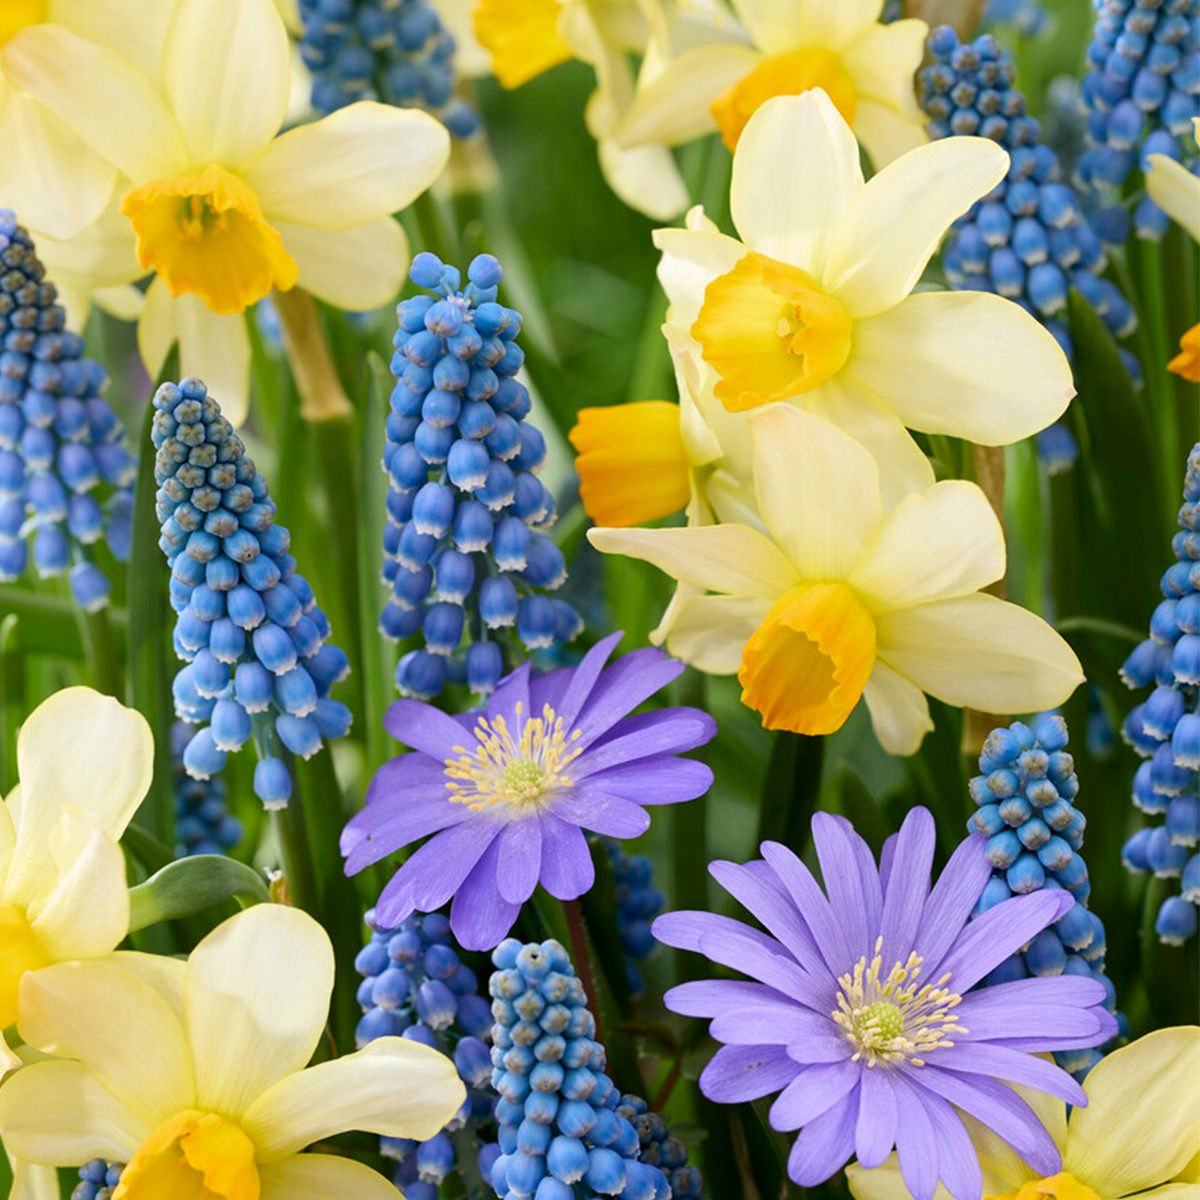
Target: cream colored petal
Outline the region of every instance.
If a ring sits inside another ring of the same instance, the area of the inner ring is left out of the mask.
[[[4,1079],[7,1074],[21,1066],[21,1059],[7,1044],[4,1030],[0,1030],[0,1082]]]
[[[829,422],[788,404],[773,404],[753,413],[749,419],[754,449],[754,479],[759,511],[771,536],[804,580],[827,581],[847,579],[869,540],[874,537],[882,517],[878,468],[867,448]]]
[[[599,160],[604,177],[614,192],[625,204],[655,221],[673,220],[688,207],[689,197],[673,155],[666,147],[653,145],[624,147],[611,139],[600,139],[598,143]]]
[[[1028,712],[1051,708],[1065,701],[1084,678],[1078,659],[1065,641],[1041,618],[1015,605],[981,593],[932,603],[876,618],[879,658],[929,694],[952,705],[1001,714]]]
[[[15,852],[3,893],[6,900],[26,905],[37,894],[39,884],[53,883],[55,874],[48,857],[50,836],[66,806],[74,806],[92,815],[113,838],[119,838],[148,790],[152,774],[154,747],[149,725],[139,713],[89,688],[75,687],[57,692],[31,713],[18,734],[17,755],[22,797]]]
[[[148,77],[117,54],[60,26],[43,24],[27,27],[12,38],[3,49],[3,70],[10,80],[54,111],[91,147],[136,183],[181,173],[188,163],[183,137],[158,88]]]
[[[35,898],[29,909],[31,924],[53,962],[100,957],[112,952],[129,931],[129,899],[124,855],[110,834],[100,827],[95,817],[80,810],[66,809],[49,839],[49,850],[59,875],[49,892]]]
[[[184,1022],[184,990],[186,974],[186,959],[132,951],[116,951],[107,960],[140,980],[155,991],[167,1004],[182,1026]]]
[[[861,99],[856,109],[854,127],[856,135],[873,162],[885,166],[912,150],[927,143],[929,139],[920,121],[903,116],[893,108],[871,100]]]
[[[853,79],[857,98],[854,120],[855,132],[878,170],[904,153],[928,141],[924,128],[924,115],[916,101],[914,75],[924,56],[928,27],[922,20],[899,20],[887,25],[872,24],[841,51],[840,58],[843,66]]]
[[[368,311],[390,303],[403,286],[410,260],[409,247],[403,228],[389,215],[354,229],[333,231],[281,222],[275,223],[286,248],[300,267],[299,286],[326,302],[349,311]]]
[[[850,584],[866,599],[873,612],[895,611],[933,600],[965,595],[982,589],[1004,575],[1006,558],[1003,531],[990,503],[977,484],[960,480],[947,480],[905,497],[890,515],[851,573]]]
[[[1196,1106],[1197,1082],[1200,1078],[1200,1027],[1192,1025],[1158,1030],[1104,1057],[1084,1081],[1089,1103],[1071,1114],[1063,1167],[1103,1196],[1123,1196],[1167,1182],[1180,1172],[1200,1148],[1200,1115]]]
[[[1200,1200],[1200,1184],[1185,1182],[1174,1182],[1138,1194],[1138,1200]]]
[[[1183,165],[1162,154],[1153,154],[1147,157],[1150,167],[1146,177],[1146,186],[1151,198],[1188,232],[1193,239],[1200,241],[1200,179]]]
[[[991,140],[975,137],[954,137],[934,141],[909,152],[879,171],[853,201],[832,241],[823,282],[828,289],[834,291],[851,316],[860,319],[892,309],[910,293],[953,221],[1004,178],[1009,162],[1007,153]]]
[[[1054,337],[1034,317],[1009,300],[986,292],[921,292],[908,297],[891,310],[856,323],[853,350],[846,369],[889,404],[906,425],[926,432],[945,433],[985,445],[1006,445],[1042,430],[1062,415],[1075,392],[1070,364]]]
[[[652,237],[661,254],[657,275],[669,301],[668,321],[687,335],[702,307],[706,288],[715,278],[728,272],[746,255],[747,249],[742,243],[721,233],[705,218],[701,209],[695,208],[688,214],[688,229],[657,229]]]
[[[404,209],[438,178],[449,157],[450,137],[442,123],[422,111],[359,101],[313,123],[295,128],[280,136],[245,175],[258,194],[265,213],[273,219],[328,229],[351,229]]]
[[[278,132],[286,116],[290,79],[290,57],[287,31],[273,0],[180,0],[167,35],[164,57],[164,85],[193,162],[198,165],[217,162],[237,171],[250,164]]]
[[[746,526],[727,524],[697,528],[628,529],[593,528],[588,534],[589,542],[603,553],[615,553],[649,562],[673,578],[696,587],[724,593],[773,599],[800,581],[796,569],[776,546],[764,535]]]
[[[157,379],[161,373],[169,353],[178,337],[175,302],[162,278],[155,277],[147,290],[137,328],[137,344],[142,363],[151,379]]]
[[[675,657],[708,674],[719,675],[735,675],[740,666],[745,643],[764,618],[771,603],[761,598],[738,596],[700,596],[687,598],[672,616],[667,642],[669,650]]]
[[[144,293],[132,284],[96,289],[90,298],[97,308],[122,321],[135,322],[140,316],[144,303]],[[75,328],[83,328],[81,323]]]
[[[39,254],[46,266],[49,277],[56,280],[61,275],[68,275],[85,282],[90,289],[129,283],[145,276],[147,272],[136,260],[136,240],[130,223],[119,211],[115,198],[94,221],[77,235],[66,239],[55,238],[39,230],[35,235]]]
[[[221,315],[211,312],[199,297],[189,294],[174,299],[168,295],[179,345],[181,377],[193,376],[205,380],[209,394],[220,402],[224,415],[236,429],[248,416],[251,349],[243,314]]]
[[[911,1200],[911,1195],[904,1183],[897,1156],[894,1152],[881,1167],[868,1170],[863,1168],[855,1161],[846,1167],[846,1181],[854,1200]],[[1002,1182],[985,1170],[983,1174],[983,1196],[999,1196],[1009,1190]],[[951,1195],[940,1183],[934,1192],[932,1200],[952,1200]]]
[[[49,1165],[74,1168],[97,1157],[126,1163],[152,1130],[107,1091],[82,1063],[65,1061],[36,1063],[21,1069],[0,1087],[0,1138],[9,1152],[22,1159]]]
[[[390,1180],[361,1163],[345,1158],[321,1154],[305,1154],[286,1160],[262,1165],[259,1170],[262,1200],[392,1200],[397,1200],[398,1192]]]
[[[978,1155],[985,1179],[994,1181],[994,1185],[987,1188],[987,1194],[1015,1192],[1025,1184],[1040,1177],[995,1132],[967,1114],[961,1114],[966,1128]],[[1067,1141],[1067,1108],[1063,1101],[1039,1090],[1021,1085],[1007,1084],[1032,1110],[1055,1144],[1061,1151]],[[1049,1062],[1050,1056],[1045,1054],[1036,1056]]]
[[[864,699],[871,717],[873,729],[880,744],[890,755],[907,756],[915,753],[919,748],[924,736],[934,728],[926,698],[922,690],[881,661],[877,661],[864,691]]]
[[[473,14],[478,0],[437,0],[435,6],[444,25],[454,37],[456,46],[455,65],[460,74],[473,78],[489,74],[491,69],[490,54],[479,44],[474,32]]]
[[[766,53],[774,54],[795,48],[812,40],[815,33],[814,24],[823,18],[828,19],[843,2],[839,0],[837,7],[825,4],[823,12],[816,13],[808,0],[731,0],[731,7],[748,30],[756,45]],[[864,0],[846,0],[847,6],[854,9],[860,7]]]
[[[20,1032],[27,1042],[49,1055],[81,1061],[107,1091],[149,1128],[154,1128],[175,1113],[195,1106],[190,1054],[181,1025],[172,1009],[155,988],[111,959],[88,962],[64,963],[27,974],[22,981],[20,999]]]
[[[175,0],[49,0],[48,18],[51,22],[66,26],[79,35],[101,44],[119,54],[157,82],[161,74],[163,51],[168,27],[177,5]]]
[[[185,1027],[193,1054],[198,1108],[234,1114],[244,1113],[259,1096],[286,1076],[302,1070],[313,1055],[327,1019],[334,974],[333,951],[327,934],[313,919],[300,910],[272,904],[255,906],[224,922],[198,945],[188,961],[185,980]]]
[[[13,1180],[8,1200],[60,1200],[61,1194],[59,1187],[57,1171],[53,1168],[29,1163],[9,1157]]]
[[[862,36],[864,30],[880,20],[885,0],[839,0],[835,5],[823,0],[785,0],[784,7],[795,8],[804,24],[805,43],[822,45],[841,52]]]
[[[7,801],[0,799],[0,881],[5,877],[12,853],[16,843],[16,832]]]
[[[759,107],[746,126],[735,150],[731,190],[731,215],[742,240],[755,252],[797,266],[822,280],[828,272],[828,259],[834,236],[863,188],[859,151],[854,135],[823,89],[812,89],[800,95],[775,97]]]
[[[260,1161],[267,1162],[289,1157],[321,1139],[354,1130],[422,1141],[433,1137],[453,1117],[467,1096],[452,1059],[436,1050],[406,1039],[387,1037],[371,1042],[364,1049],[281,1079],[247,1110],[241,1125],[255,1143]]]

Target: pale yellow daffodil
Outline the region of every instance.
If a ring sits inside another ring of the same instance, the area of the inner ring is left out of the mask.
[[[154,274],[139,323],[138,344],[150,375],[157,375],[173,342],[179,341],[182,373],[202,375],[220,395],[235,424],[245,415],[250,345],[242,313],[273,290],[299,286],[332,304],[357,311],[390,301],[401,284],[409,255],[403,232],[390,214],[405,207],[437,178],[449,155],[449,136],[440,122],[423,112],[362,101],[321,120],[278,134],[287,110],[291,73],[288,33],[273,0],[180,0],[166,32],[160,75],[151,75],[105,48],[58,25],[31,26],[18,32],[2,51],[5,74],[53,112],[120,173],[120,209],[135,235],[137,263]]]
[[[750,416],[755,495],[764,533],[748,524],[730,523],[688,528],[593,529],[588,536],[597,549],[646,560],[689,587],[658,634],[677,657],[711,674],[738,674],[743,702],[760,713],[766,727],[816,735],[835,732],[864,698],[879,741],[890,753],[912,754],[932,725],[924,693],[954,705],[1003,714],[1036,710],[1062,703],[1083,679],[1078,660],[1065,641],[1038,616],[980,591],[1004,575],[1005,553],[1001,528],[980,488],[965,481],[938,482],[886,509],[881,492],[879,467],[865,448],[838,428],[798,408],[777,403]]]
[[[0,806],[0,1075],[18,1064],[5,1045],[2,1031],[17,1021],[19,988],[27,974],[57,962],[108,956],[128,933],[129,904],[124,857],[117,843],[150,785],[154,741],[144,717],[114,700],[82,687],[62,690],[40,705],[22,725],[17,744],[19,783]]]
[[[334,955],[328,936],[313,919],[297,909],[262,904],[227,920],[197,946],[187,962],[125,953],[105,960],[53,966],[28,976],[22,986],[20,1031],[27,1042],[63,1060],[35,1063],[20,1070],[0,1089],[0,1138],[24,1162],[67,1167],[99,1157],[128,1164],[112,1200],[332,1200],[395,1200],[395,1188],[387,1178],[350,1159],[300,1152],[317,1141],[351,1130],[422,1140],[429,1139],[453,1117],[466,1095],[451,1059],[411,1040],[382,1037],[355,1054],[307,1067],[323,1037],[334,980]]]
[[[1085,1078],[1088,1106],[1072,1109],[1069,1119],[1063,1102],[1019,1086],[1014,1089],[1034,1110],[1061,1150],[1062,1172],[1050,1178],[1040,1178],[1003,1142],[970,1118],[966,1118],[983,1172],[983,1192],[987,1200],[1119,1200],[1136,1195],[1140,1200],[1200,1200],[1200,1026],[1161,1029],[1107,1055]],[[911,1200],[895,1155],[882,1166],[868,1171],[855,1164],[847,1168],[848,1183],[855,1200]],[[952,1200],[944,1188],[939,1187],[934,1200]]]
[[[704,35],[691,25],[689,44],[678,50],[653,48],[649,69],[643,70],[637,95],[618,134],[624,145],[677,145],[718,129],[730,150],[736,146],[750,117],[770,98],[820,89],[828,95],[879,168],[927,140],[914,89],[914,74],[922,59],[928,27],[921,19],[881,24],[882,0],[731,0],[738,20],[730,20],[717,8]]]

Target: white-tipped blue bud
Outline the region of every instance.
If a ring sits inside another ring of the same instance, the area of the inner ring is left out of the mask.
[[[292,792],[292,783],[290,775],[283,761],[275,757],[262,758],[256,763],[253,780],[253,790],[267,810],[286,808]]]
[[[203,728],[196,733],[184,751],[183,760],[185,768],[192,778],[204,780],[220,773],[225,764],[226,754],[216,746],[211,729]]]

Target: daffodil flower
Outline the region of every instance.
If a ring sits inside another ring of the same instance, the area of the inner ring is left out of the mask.
[[[676,53],[666,46],[660,67],[643,72],[637,96],[618,135],[624,145],[679,144],[718,129],[730,150],[737,144],[751,116],[770,98],[820,89],[827,94],[879,168],[926,141],[923,117],[914,94],[914,74],[922,59],[928,28],[924,21],[910,19],[881,24],[882,0],[731,0],[740,22],[714,16],[705,37],[692,36],[692,44]]]
[[[854,136],[825,93],[813,90],[801,96],[771,99],[751,118],[734,158],[730,209],[741,240],[723,235],[697,212],[684,229],[660,230],[655,239],[663,254],[660,276],[671,303],[667,324],[686,336],[718,400],[730,411],[746,411],[783,399],[802,406],[847,429],[880,459],[887,487],[920,488],[931,482],[928,463],[902,426],[998,446],[1032,435],[1060,416],[1074,393],[1069,362],[1050,333],[1016,304],[990,293],[913,290],[951,222],[1005,178],[1009,156],[988,139],[965,137],[939,140],[905,154],[864,184]]]
[[[1194,1100],[1200,1069],[1200,1026],[1180,1026],[1155,1031],[1106,1056],[1083,1081],[1088,1106],[1074,1108],[1068,1117],[1064,1102],[1023,1087],[1014,1088],[1052,1135],[1062,1155],[1062,1172],[1046,1179],[1037,1175],[1002,1141],[970,1118],[965,1118],[978,1154],[984,1196],[991,1200],[1118,1200],[1136,1195],[1139,1200],[1195,1200],[1200,1194],[1200,1128]],[[855,1200],[909,1200],[910,1194],[894,1154],[883,1166],[867,1171],[856,1164],[847,1168],[848,1183]],[[934,1200],[950,1200],[949,1193],[939,1187]]]
[[[129,905],[124,858],[117,842],[147,791],[152,773],[153,737],[142,715],[87,688],[71,688],[58,692],[38,707],[22,726],[16,747],[20,782],[0,806],[0,1075],[19,1064],[6,1047],[2,1031],[18,1020],[20,986],[29,973],[62,961],[97,958],[110,954],[128,933]]]
[[[313,919],[297,909],[262,904],[227,920],[197,946],[187,962],[137,954],[50,967],[25,978],[20,1031],[27,1042],[63,1060],[34,1063],[18,1071],[0,1090],[0,1136],[15,1155],[28,1162],[56,1166],[76,1165],[97,1157],[127,1163],[112,1200],[327,1200],[331,1197],[384,1200],[397,1195],[390,1181],[356,1161],[300,1151],[317,1141],[350,1130],[423,1140],[433,1137],[457,1112],[466,1095],[452,1060],[412,1040],[382,1037],[357,1053],[307,1068],[324,1032],[334,979],[334,955],[328,936]]]
[[[1036,710],[1062,703],[1083,679],[1076,655],[1053,629],[1025,609],[980,592],[1005,574],[1003,532],[980,488],[965,481],[944,481],[907,496],[888,512],[881,497],[879,468],[865,447],[832,425],[791,405],[773,405],[750,417],[757,509],[765,532],[738,522],[691,528],[593,529],[588,537],[599,550],[647,560],[690,588],[660,632],[674,655],[711,674],[738,674],[743,702],[760,713],[766,727],[820,735],[838,730],[861,699],[865,699],[879,742],[891,753],[912,754],[932,725],[924,692],[950,704],[999,713]]]
[[[400,286],[408,258],[404,234],[392,217],[436,179],[449,155],[449,136],[439,121],[422,112],[361,101],[319,121],[278,134],[289,103],[290,57],[286,28],[272,0],[180,0],[166,33],[160,78],[58,25],[24,28],[3,48],[4,73],[53,112],[120,173],[120,209],[135,235],[137,263],[154,274],[138,327],[139,346],[149,373],[157,375],[173,342],[179,341],[182,372],[204,376],[222,396],[234,423],[244,416],[250,344],[241,313],[273,290],[298,286],[339,307],[367,310],[390,300]]]

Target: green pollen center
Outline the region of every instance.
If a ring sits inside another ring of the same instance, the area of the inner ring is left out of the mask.
[[[866,1034],[872,1034],[881,1041],[889,1041],[900,1036],[904,1031],[904,1018],[902,1012],[895,1004],[880,1000],[869,1005],[856,1016],[855,1024],[859,1032]]]
[[[528,759],[517,759],[506,766],[502,773],[503,788],[510,800],[519,802],[535,800],[543,793],[546,783],[546,773],[540,765]]]

